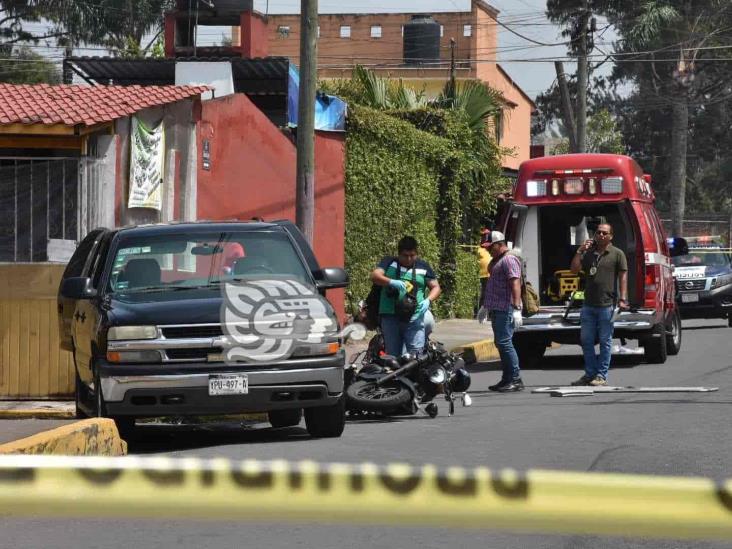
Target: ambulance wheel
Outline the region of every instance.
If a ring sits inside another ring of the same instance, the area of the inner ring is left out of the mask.
[[[654,364],[662,364],[666,362],[667,358],[667,342],[665,325],[661,323],[654,328],[653,335],[644,340],[643,344],[645,360],[649,363]]]

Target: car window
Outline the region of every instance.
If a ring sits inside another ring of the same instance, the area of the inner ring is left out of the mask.
[[[83,269],[87,262],[88,257],[101,233],[102,235],[103,230],[94,230],[87,235],[79,244],[76,250],[72,256],[63,274],[63,278],[76,277],[82,276]]]
[[[312,276],[286,232],[279,230],[249,230],[205,233],[169,234],[154,236],[129,236],[120,238],[114,252],[108,291],[128,293],[143,291],[162,291],[192,288],[208,288],[219,287],[222,282],[266,278],[293,279],[312,286]]]
[[[678,267],[699,266],[722,267],[730,267],[730,257],[728,253],[722,251],[706,249],[693,249],[687,254],[672,258],[673,264]]]

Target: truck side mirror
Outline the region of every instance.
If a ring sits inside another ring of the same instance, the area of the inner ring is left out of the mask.
[[[97,292],[91,285],[92,283],[90,278],[84,277],[71,277],[63,280],[60,289],[60,293],[63,298],[78,300],[85,299],[90,299],[96,296]]]
[[[323,268],[314,273],[317,287],[322,290],[347,287],[349,284],[349,278],[347,273],[344,269],[336,267],[330,267],[328,268]]]
[[[667,238],[667,242],[669,247],[671,257],[675,257],[688,254],[689,253],[688,244],[684,238],[680,237],[674,237],[672,238]]]

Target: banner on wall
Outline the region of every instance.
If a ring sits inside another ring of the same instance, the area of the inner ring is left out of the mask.
[[[148,208],[162,210],[162,192],[164,157],[165,150],[164,141],[164,126],[162,121],[154,127],[149,127],[136,117],[132,117],[131,141],[130,181],[128,208]]]

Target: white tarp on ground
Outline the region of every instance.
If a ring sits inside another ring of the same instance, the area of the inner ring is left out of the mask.
[[[162,120],[157,126],[149,127],[136,117],[132,117],[131,142],[130,183],[128,208],[148,208],[162,210],[162,189],[165,148],[164,139],[164,126]]]

